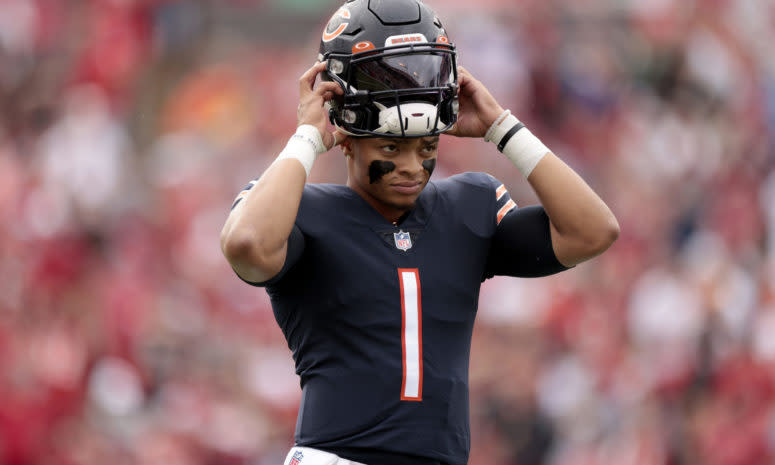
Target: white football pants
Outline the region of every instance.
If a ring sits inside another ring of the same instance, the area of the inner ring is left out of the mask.
[[[312,448],[295,446],[291,448],[284,461],[284,465],[366,465],[364,464],[344,459],[332,453],[326,452]]]

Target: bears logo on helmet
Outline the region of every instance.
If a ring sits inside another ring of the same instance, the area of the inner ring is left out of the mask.
[[[349,24],[343,20],[350,19],[351,15],[348,9],[343,6],[336,12],[330,20],[323,34],[322,39],[323,42],[328,42],[340,36],[347,28]]]
[[[357,136],[421,137],[439,134],[451,128],[457,120],[457,81],[456,50],[435,13],[420,0],[350,0],[335,12],[325,28],[321,42],[319,58],[328,62],[322,79],[336,81],[343,89],[345,95],[336,97],[330,104],[330,118],[333,124],[349,134]]]

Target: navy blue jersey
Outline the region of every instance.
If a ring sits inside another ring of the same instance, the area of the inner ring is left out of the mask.
[[[343,185],[306,184],[282,272],[265,284],[278,322],[292,351],[303,392],[295,436],[296,444],[330,451],[349,459],[374,465],[397,463],[466,464],[470,445],[468,383],[470,344],[481,282],[494,274],[540,276],[563,270],[551,250],[548,219],[540,206],[518,210],[501,183],[485,173],[467,173],[427,184],[413,209],[398,226],[391,224],[354,191]]]

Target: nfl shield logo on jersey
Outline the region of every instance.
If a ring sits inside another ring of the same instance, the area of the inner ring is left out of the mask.
[[[290,459],[289,465],[298,465],[300,464],[302,459],[303,459],[303,455],[302,451],[296,451],[293,455],[291,461]]]
[[[405,251],[409,250],[412,246],[411,237],[408,232],[398,231],[400,232],[394,233],[394,237],[395,245],[399,250]]]

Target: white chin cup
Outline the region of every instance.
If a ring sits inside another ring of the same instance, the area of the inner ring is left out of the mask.
[[[438,110],[436,106],[426,103],[406,103],[400,105],[400,116],[398,106],[391,107],[389,108],[377,102],[373,103],[380,109],[379,120],[380,127],[374,130],[376,133],[402,135],[402,126],[404,135],[419,136],[429,134],[440,127],[443,128],[448,125],[440,120],[436,122]]]

